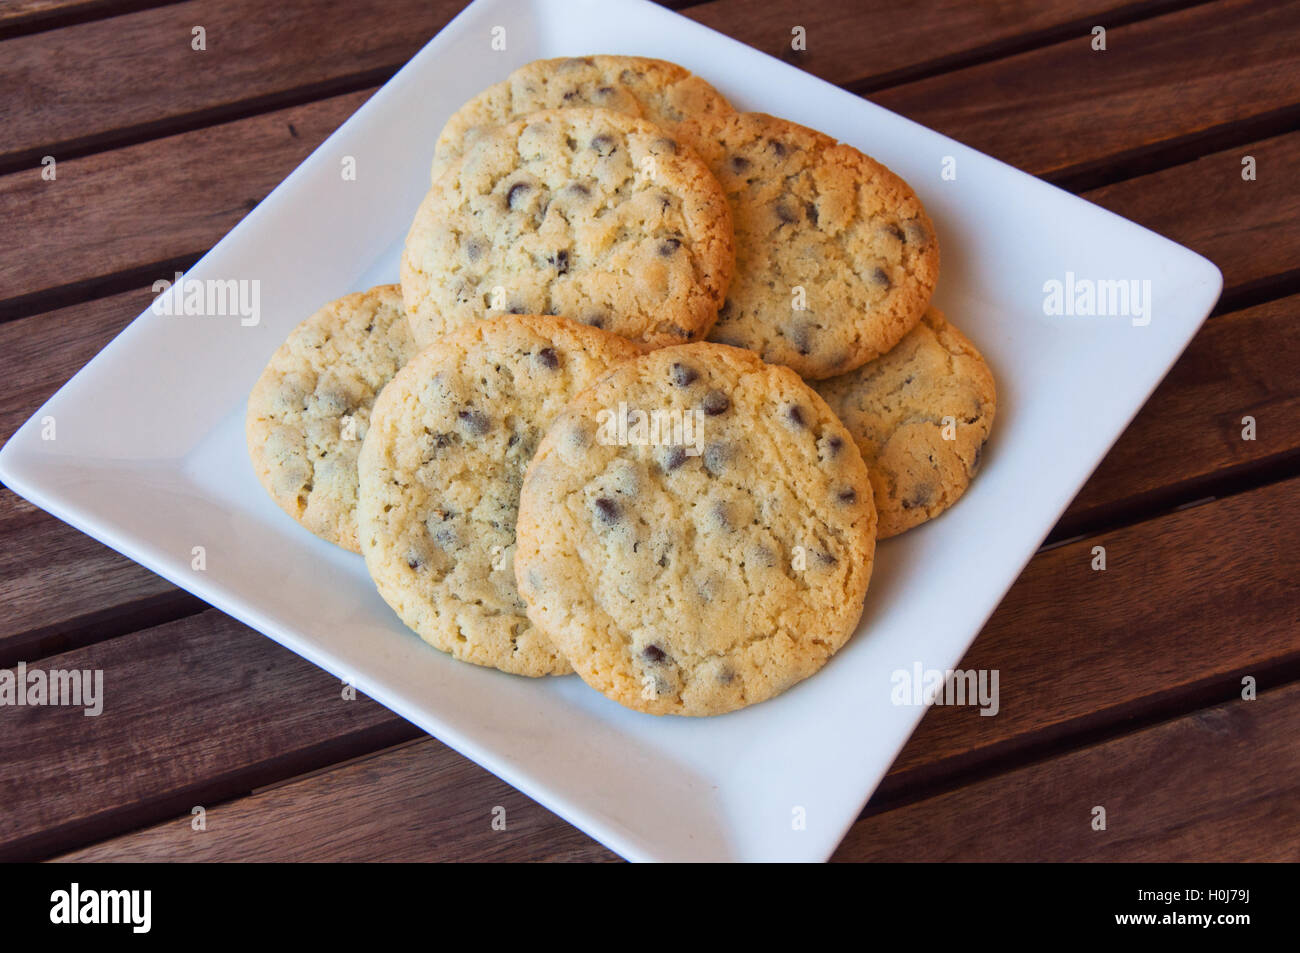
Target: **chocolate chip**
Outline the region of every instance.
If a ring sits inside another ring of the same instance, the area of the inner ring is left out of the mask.
[[[903,500],[902,505],[903,509],[909,509],[928,506],[932,502],[934,493],[934,487],[929,484],[922,484],[916,488],[909,498]]]
[[[733,171],[740,174],[749,168],[751,164],[749,160],[741,156],[733,156],[730,160],[730,166]]]
[[[548,259],[549,263],[555,268],[558,275],[563,275],[568,273],[569,267],[569,254],[567,250],[562,249],[553,253]]]
[[[838,436],[831,436],[828,441],[828,447],[832,456],[836,456],[843,447],[843,440]]]
[[[613,94],[614,90],[612,86],[604,86],[597,89],[597,94],[603,97],[607,97]]]
[[[476,236],[469,239],[466,243],[465,247],[467,259],[471,262],[476,262],[481,258],[488,247],[488,243],[482,238]]]
[[[644,659],[652,663],[663,663],[668,657],[664,651],[658,646],[654,644],[650,644],[643,649],[641,654]]]
[[[810,222],[815,226],[819,223],[819,214],[816,205],[812,202],[805,203],[805,211]]]
[[[785,416],[793,425],[801,428],[806,426],[804,415],[802,409],[797,405],[791,405],[787,408]]]
[[[906,239],[908,242],[922,248],[928,243],[929,237],[927,230],[920,223],[915,220],[911,220],[905,224]]]
[[[721,414],[728,410],[730,406],[730,402],[727,395],[718,390],[711,390],[704,397],[702,403],[702,407],[707,416],[716,416]]]
[[[651,145],[651,151],[655,153],[661,153],[676,154],[678,151],[678,145],[676,141],[670,138],[662,137],[655,140]]]
[[[545,367],[549,369],[554,370],[559,367],[559,359],[556,352],[553,348],[547,347],[540,350],[537,355],[540,363]]]
[[[669,238],[661,241],[657,249],[659,255],[663,257],[668,257],[675,253],[682,243],[678,238]]]
[[[590,189],[584,184],[575,182],[567,186],[567,192],[584,197],[590,197]]]
[[[688,330],[676,324],[669,324],[665,330],[672,336],[685,339],[691,336]]]
[[[606,317],[598,313],[594,313],[586,316],[583,320],[586,325],[599,329],[606,328]]]
[[[458,412],[458,419],[465,425],[465,429],[473,436],[484,436],[491,428],[491,423],[486,414],[476,409],[471,408]]]
[[[698,372],[690,366],[679,363],[674,363],[671,368],[672,379],[674,384],[679,387],[683,387],[688,386],[698,379]]]
[[[365,329],[365,333],[369,334],[373,332],[374,327],[374,323],[372,322],[367,325]]]
[[[518,304],[514,304],[508,309],[508,313],[515,315],[527,314],[527,309],[522,305]]]
[[[778,157],[783,157],[787,155],[788,149],[786,145],[778,140],[773,139],[769,141],[769,145]]]
[[[780,203],[775,206],[775,214],[782,224],[794,224],[797,220],[797,215],[784,203]]]
[[[735,527],[732,524],[729,511],[727,505],[722,502],[715,502],[710,511],[710,517],[714,524],[720,529],[727,531],[733,531]]]
[[[872,272],[871,278],[874,283],[888,289],[892,287],[892,283],[886,272],[881,267],[876,267]]]
[[[895,224],[891,223],[881,227],[880,231],[893,237],[902,242],[906,243],[906,238],[902,230]]]
[[[611,525],[619,521],[620,515],[620,506],[613,500],[606,497],[600,497],[595,500],[595,505],[598,515],[603,522]]]
[[[602,157],[607,157],[613,154],[617,148],[616,142],[612,136],[601,134],[592,139],[590,147]]]
[[[519,182],[514,184],[509,188],[506,199],[507,208],[513,210],[521,196],[526,195],[532,188],[528,183]]]
[[[578,97],[580,91],[576,88],[574,88],[565,92],[562,97],[564,101],[569,102]]]
[[[837,495],[837,499],[842,503],[847,504],[851,504],[857,502],[857,493],[855,489],[851,488],[847,488],[840,491]]]
[[[729,684],[735,679],[735,674],[733,670],[727,667],[723,667],[718,670],[716,677],[717,681],[722,684]]]
[[[833,565],[838,563],[838,558],[833,554],[827,551],[817,550],[816,549],[815,554],[819,562],[826,565]]]
[[[663,472],[671,472],[682,466],[687,461],[687,454],[684,448],[679,446],[675,446],[666,449],[662,463]]]
[[[724,443],[711,443],[705,447],[703,458],[704,466],[709,473],[716,476],[722,473],[731,455],[730,448]]]
[[[807,324],[800,324],[783,333],[790,341],[800,355],[806,356],[810,354],[812,350],[811,340],[813,327]]]
[[[407,562],[408,568],[415,570],[419,569],[422,564],[419,558],[413,554],[407,556]]]

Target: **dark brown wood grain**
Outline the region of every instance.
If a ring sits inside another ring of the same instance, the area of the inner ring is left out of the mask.
[[[1181,694],[1213,693],[1254,667],[1291,665],[1300,659],[1300,606],[1293,581],[1300,576],[1300,553],[1292,543],[1300,534],[1300,482],[1297,478],[1085,539],[1037,554],[1022,573],[961,663],[963,669],[998,669],[1002,704],[996,717],[983,717],[973,708],[933,707],[894,764],[881,794],[891,797],[908,787],[1077,732],[1098,730],[1156,710]],[[1095,546],[1104,546],[1107,568],[1097,572],[1092,568]]]
[[[0,804],[0,860],[39,856],[165,816],[249,792],[254,788],[416,736],[418,731],[366,697],[344,700],[340,681],[216,610],[41,660],[42,670],[102,670],[104,711],[94,718],[73,707],[6,707],[0,710]]]
[[[964,668],[999,668],[1002,711],[988,719],[967,708],[932,708],[886,780],[886,794],[908,784],[931,783],[980,761],[1131,717],[1145,706],[1205,680],[1224,682],[1240,672],[1300,657],[1300,623],[1292,594],[1296,561],[1263,558],[1294,538],[1300,525],[1300,479],[1053,549],[1035,558],[961,664]],[[363,728],[382,735],[415,730],[375,705],[337,701],[337,683],[322,671],[212,610],[179,623],[88,647],[42,663],[44,667],[103,667],[113,703],[95,720],[61,709],[8,709],[1,716],[27,719],[0,740],[0,793],[10,813],[0,825],[0,853],[39,853],[42,847],[70,847],[88,831],[122,829],[122,817],[154,822],[190,811],[175,789],[189,779],[188,797],[214,802],[231,796],[254,775],[291,777],[306,747],[347,744]],[[493,778],[475,770],[465,774],[449,814],[497,803]],[[439,746],[428,750],[429,772],[453,771],[461,756]],[[458,843],[468,858],[491,847],[471,825]],[[1093,545],[1106,546],[1110,567],[1102,574],[1089,569]],[[59,738],[56,765],[41,767],[51,745],[23,743],[23,739]],[[156,739],[147,756],[126,757],[133,736]],[[23,783],[31,771],[46,771],[39,786]],[[1231,627],[1224,627],[1222,606],[1234,604]],[[545,842],[527,848],[545,854]],[[342,850],[340,833],[330,849]]]
[[[0,216],[26,237],[25,247],[14,250],[14,266],[0,274],[0,300],[55,287],[73,286],[149,264],[167,262],[179,255],[197,256],[215,244],[370,96],[368,90],[60,163],[55,181],[44,181],[37,169],[0,177]],[[161,267],[142,283],[173,276],[171,267]]]
[[[1261,682],[1256,701],[1232,700],[1116,739],[997,776],[930,799],[860,820],[850,831],[833,858],[842,861],[956,861],[1295,862],[1297,855],[1296,833],[1300,825],[1300,684],[1275,687]],[[1094,807],[1104,807],[1106,830],[1093,830]]]
[[[0,489],[0,560],[0,665],[11,665],[21,659],[38,658],[147,625],[159,618],[171,618],[198,610],[203,603],[149,571],[27,502],[7,489]]]
[[[197,0],[8,40],[0,65],[0,88],[15,90],[8,108],[0,102],[0,119],[10,131],[0,149],[0,168],[34,165],[46,149],[57,156],[132,137],[160,134],[181,123],[194,124],[294,100],[303,101],[383,78],[397,69],[465,5],[459,0],[389,0],[380,16],[358,16],[356,5],[339,0],[300,0],[291,4],[269,4],[254,0]],[[789,52],[791,60],[834,82],[851,83],[905,73],[927,63],[954,61],[973,52],[993,53],[1018,35],[1054,36],[1064,27],[1082,29],[1088,20],[1148,15],[1182,4],[1166,2],[1019,0],[996,7],[946,0],[922,18],[906,6],[876,0],[866,3],[833,2],[811,10],[804,4],[763,5],[757,16],[749,0],[724,0],[686,9],[687,15],[773,53],[788,50],[793,25],[805,26],[811,39],[806,53]],[[207,29],[208,50],[191,50],[191,31],[196,25]],[[77,70],[49,69],[50,64],[77,61]]]
[[[1004,0],[998,3],[971,3],[964,0],[936,0],[924,4],[864,2],[857,0],[824,0],[813,5],[802,0],[767,0],[759,4],[737,0],[715,0],[682,11],[686,16],[835,84],[866,90],[901,81],[915,74],[945,72],[973,61],[1007,56],[1012,51],[1049,44],[1067,35],[1085,36],[1095,24],[1111,27],[1193,5],[1187,2],[1036,2],[1032,0]],[[803,26],[807,49],[800,51],[792,47],[792,29]]]
[[[1078,176],[1103,164],[1113,168],[1119,155],[1131,160],[1158,146],[1177,155],[1178,148],[1229,123],[1244,129],[1284,112],[1291,129],[1300,115],[1300,46],[1293,41],[1300,28],[1300,6],[1285,0],[1225,0],[1110,30],[1105,51],[1093,51],[1089,33],[1047,47],[872,94],[873,101],[1016,166],[1046,176]]]
[[[70,26],[76,23],[116,16],[180,1],[176,0],[0,0],[0,39]]]
[[[1198,498],[1213,492],[1226,477],[1256,472],[1270,464],[1294,470],[1300,456],[1300,428],[1293,425],[1300,415],[1300,296],[1291,296],[1215,318],[1206,324],[1073,501],[1059,525],[1059,535],[1065,536],[1116,518]],[[1255,421],[1255,440],[1242,439],[1247,416]]]
[[[209,809],[204,831],[194,831],[190,814],[66,854],[59,860],[73,862],[125,861],[422,862],[458,860],[615,861],[617,856],[527,797],[432,739],[425,739]]]
[[[386,78],[465,6],[460,0],[391,0],[380,15],[359,17],[356,4],[345,0],[300,0],[294,3],[265,3],[260,0],[195,0],[7,40],[0,61],[0,88],[13,91],[0,102],[0,123],[7,129],[0,165],[7,168],[35,165],[44,153],[56,156],[171,130],[179,120],[190,126],[371,85]],[[193,29],[205,29],[206,51],[192,49]]]
[[[1187,246],[1209,258],[1224,272],[1225,304],[1274,284],[1279,275],[1286,278],[1289,291],[1300,287],[1300,187],[1300,131],[1259,141],[1252,141],[1169,168],[1083,193],[1085,198]],[[1254,158],[1255,179],[1243,179],[1243,159]]]

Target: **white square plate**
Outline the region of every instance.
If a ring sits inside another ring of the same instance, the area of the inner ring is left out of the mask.
[[[261,322],[245,328],[238,317],[141,315],[19,430],[0,454],[0,477],[14,491],[333,673],[506,780],[629,859],[823,859],[829,856],[919,721],[925,709],[891,704],[891,672],[953,668],[1065,507],[1188,342],[1217,300],[1222,278],[1213,264],[1179,245],[644,0],[478,0],[447,27],[191,270],[188,278],[260,280]],[[327,299],[397,277],[400,246],[428,182],[431,149],[444,121],[462,101],[532,59],[597,52],[640,54],[677,60],[718,86],[737,106],[782,115],[836,136],[876,156],[911,182],[934,218],[944,254],[937,302],[986,354],[997,375],[1000,407],[982,473],[957,507],[933,523],[881,545],[860,632],[824,671],[771,702],[713,719],[657,718],[622,709],[573,678],[528,680],[454,662],[406,631],[375,592],[361,559],[314,538],[282,514],[260,488],[246,455],[242,424],[246,397],[267,359],[292,327]],[[1044,283],[1077,278],[1150,280],[1152,319],[1143,327],[1124,317],[1052,317],[1044,313]],[[506,27],[506,51],[492,51],[493,27]],[[43,442],[41,420],[55,417],[57,439]],[[195,546],[206,548],[206,570],[190,568]],[[355,159],[355,181],[340,175],[347,156]],[[955,162],[956,179],[940,176],[947,156]]]

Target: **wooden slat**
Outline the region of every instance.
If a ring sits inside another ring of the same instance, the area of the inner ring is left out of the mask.
[[[42,670],[103,670],[103,713],[93,718],[72,707],[4,707],[0,746],[0,859],[42,855],[172,814],[248,792],[256,787],[416,736],[418,731],[369,699],[343,700],[341,682],[214,609],[200,615],[42,660]]]
[[[1300,5],[1284,0],[1225,0],[1109,31],[1106,51],[1093,51],[1090,34],[1008,58],[883,91],[872,96],[873,101],[1037,175],[1078,174],[1101,165],[1113,165],[1116,156],[1188,140],[1227,124],[1262,119],[1300,104]]]
[[[1300,852],[1300,685],[1293,683],[1270,692],[1268,685],[1255,701],[1237,700],[949,792],[940,796],[860,820],[839,847],[834,859],[857,861],[955,861],[1295,862]],[[1094,806],[1106,808],[1106,830],[1092,829]]]
[[[175,0],[0,0],[0,38],[52,29],[84,21],[115,16],[179,1]]]
[[[65,854],[60,860],[74,862],[120,861],[413,862],[469,860],[612,861],[618,856],[499,780],[430,738],[209,809],[206,832],[194,832],[189,815]],[[497,816],[503,819],[505,829],[491,826]]]
[[[1226,299],[1266,285],[1275,275],[1288,274],[1294,279],[1300,266],[1300,176],[1300,131],[1223,150],[1184,164],[1084,193],[1087,199],[1189,247],[1214,261],[1224,273]],[[1242,179],[1244,157],[1255,158],[1255,180]]]
[[[383,77],[400,66],[465,5],[459,0],[389,0],[382,16],[358,18],[356,6],[343,0],[301,0],[292,4],[268,4],[255,0],[196,0],[8,41],[0,65],[0,88],[15,89],[12,105],[0,118],[10,128],[0,156],[0,166],[32,165],[43,152],[91,148],[124,134],[154,134],[167,126],[338,88],[364,77]],[[879,0],[861,4],[838,0],[811,11],[799,3],[765,4],[758,16],[746,0],[724,0],[687,9],[686,14],[766,50],[789,50],[792,25],[806,26],[810,40],[806,53],[790,54],[799,64],[834,82],[851,83],[905,73],[928,63],[954,62],[980,49],[988,56],[1022,35],[1045,36],[1092,18],[1144,16],[1182,4],[1173,2],[1092,1],[1083,6],[1071,0],[1018,0],[996,7],[939,0],[921,17],[911,8]],[[198,24],[208,31],[208,51],[191,50],[191,29]],[[48,63],[78,62],[78,70],[49,71]]]
[[[0,165],[34,165],[42,155],[92,148],[129,129],[132,136],[156,134],[181,120],[192,125],[231,115],[243,110],[314,97],[382,80],[413,54],[465,5],[459,0],[390,0],[381,15],[361,16],[351,0],[300,0],[294,3],[266,3],[261,0],[195,0],[5,41],[0,63],[0,87],[13,92],[0,101],[0,124],[7,128]],[[192,30],[199,25],[206,30],[206,51],[192,50]],[[77,63],[75,70],[50,66]]]
[[[0,177],[0,215],[28,239],[14,254],[22,267],[6,268],[0,279],[0,300],[50,288],[72,286],[184,255],[198,257],[234,226],[371,95],[368,90],[60,163],[55,181],[44,181],[36,170]],[[156,274],[141,277],[143,284],[171,276],[171,269],[159,269]]]
[[[133,319],[147,308],[153,296],[148,287],[144,286],[128,292],[96,299],[27,319],[0,324],[0,377],[6,384],[0,395],[0,443],[5,442],[48,398],[106,345]]]
[[[202,603],[149,571],[28,503],[7,489],[0,489],[0,564],[0,665],[15,664],[19,659],[37,658],[147,625],[160,618],[171,618],[198,610]]]
[[[749,0],[718,0],[681,11],[688,17],[790,63],[829,82],[853,88],[874,88],[920,72],[934,73],[965,63],[1052,42],[1069,32],[1085,36],[1094,24],[1114,25],[1151,17],[1190,5],[1186,0],[1175,2],[1072,2],[1068,0],[1004,0],[998,3],[971,3],[964,0],[930,0],[924,4],[825,0],[812,5],[804,0],[766,0],[758,5]],[[792,48],[792,28],[804,26],[808,49],[799,52]]]
[[[1177,695],[1229,684],[1242,672],[1300,661],[1300,605],[1295,596],[1295,580],[1300,577],[1300,482],[1297,478],[1045,551],[1031,561],[960,664],[961,669],[998,669],[1002,704],[996,717],[983,717],[970,707],[933,707],[894,764],[880,794],[890,796],[907,787],[1082,730],[1097,730],[1161,707]],[[1093,546],[1104,546],[1108,568],[1093,571]]]
[[[1202,327],[1180,359],[1071,504],[1058,527],[1057,537],[1067,538],[1086,527],[1114,521],[1173,502],[1194,500],[1214,490],[1215,481],[1277,462],[1293,468],[1300,456],[1300,430],[1293,423],[1300,415],[1300,296],[1293,296],[1215,318]],[[1255,440],[1242,439],[1247,415],[1255,419]]]
[[[1293,595],[1296,561],[1259,554],[1284,553],[1300,527],[1300,480],[1294,480],[1039,554],[1006,599],[961,666],[1000,669],[1001,712],[989,719],[968,708],[933,708],[885,782],[896,791],[1051,738],[1115,723],[1190,685],[1300,658],[1300,632]],[[0,835],[53,829],[46,842],[72,846],[67,832],[75,820],[96,813],[105,832],[119,803],[152,821],[185,814],[191,805],[166,800],[185,778],[202,788],[192,796],[214,798],[210,790],[228,791],[230,773],[271,770],[315,739],[341,733],[332,678],[214,611],[178,623],[70,653],[45,667],[86,668],[99,659],[125,708],[111,706],[95,721],[53,709],[19,709],[28,720],[0,740],[0,794],[12,819]],[[453,786],[440,812],[457,816],[499,803],[491,777],[471,771]],[[440,747],[428,749],[417,771],[452,772],[460,756]],[[435,827],[438,821],[422,810],[405,816],[398,806],[386,818],[396,828]],[[366,718],[375,730],[397,731],[405,724],[378,709]],[[1092,544],[1107,547],[1109,567],[1103,574],[1089,569]],[[455,847],[464,857],[489,847],[470,832]],[[132,757],[130,738],[151,738],[148,757]],[[283,685],[310,686],[299,691],[281,690],[278,704],[263,703]],[[59,754],[29,739],[57,736]],[[43,771],[41,784],[23,783],[31,771]],[[72,769],[78,764],[92,765],[90,778]],[[231,684],[232,671],[252,684]]]
[[[1292,684],[1249,701],[1234,701],[857,822],[835,854],[836,861],[1052,860],[1185,861],[1293,861],[1300,853],[1300,749],[1291,741],[1300,731],[1300,687]],[[444,764],[435,757],[438,743],[430,739],[210,810],[207,832],[195,833],[185,816],[72,852],[59,859],[76,862],[167,861],[256,861],[603,860],[613,855],[468,762]],[[489,831],[490,805],[506,808],[507,830]],[[1107,809],[1107,830],[1092,830],[1093,806]]]
[[[200,603],[153,573],[40,510],[5,489],[0,489],[0,538],[7,543],[0,551],[0,664],[48,655],[169,616],[195,610]],[[7,384],[0,396],[0,444],[6,440],[45,400],[111,340],[150,300],[148,289],[140,289],[30,319],[0,324],[0,374]]]

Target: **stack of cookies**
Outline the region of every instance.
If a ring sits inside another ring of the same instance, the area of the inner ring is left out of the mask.
[[[978,467],[996,407],[992,374],[974,346],[929,303],[940,265],[935,229],[910,186],[872,158],[819,132],[763,114],[738,112],[709,84],[673,63],[633,57],[594,56],[530,63],[466,104],[450,119],[435,147],[431,188],[415,214],[402,258],[400,283],[344,296],[303,321],[277,351],[251,394],[247,426],[250,453],[263,485],[282,508],[318,536],[361,554],[380,593],[408,628],[457,659],[524,676],[572,674],[626,707],[655,714],[716,715],[768,699],[816,672],[851,636],[860,620],[877,542],[938,516],[960,497]]]

